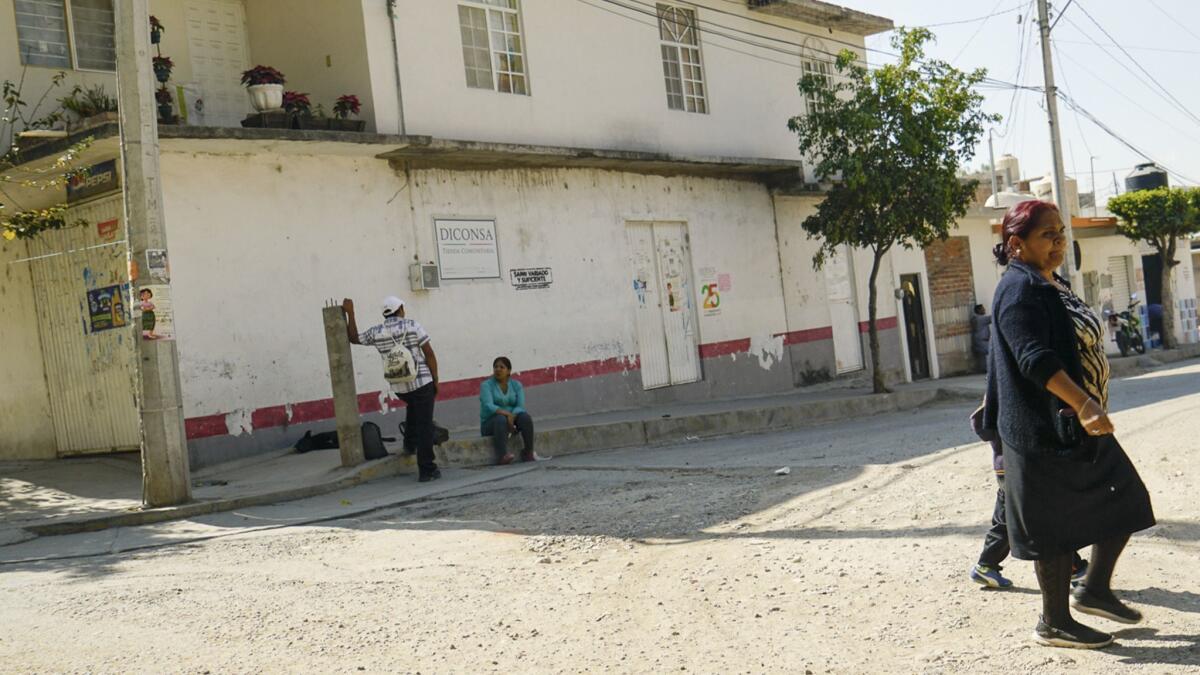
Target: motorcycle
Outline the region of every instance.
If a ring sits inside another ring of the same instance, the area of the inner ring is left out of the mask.
[[[1110,329],[1113,333],[1119,350],[1122,356],[1127,356],[1131,349],[1140,354],[1144,354],[1146,350],[1144,337],[1142,331],[1142,324],[1139,314],[1133,311],[1140,302],[1136,294],[1133,294],[1127,309],[1118,313],[1110,309],[1105,311]]]

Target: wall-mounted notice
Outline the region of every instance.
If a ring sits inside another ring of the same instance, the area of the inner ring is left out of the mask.
[[[477,220],[435,219],[435,236],[441,278],[445,280],[468,279],[501,279],[495,220]]]
[[[512,285],[518,290],[544,289],[549,287],[553,281],[551,268],[547,267],[539,267],[537,268],[519,268],[510,270],[510,276]]]

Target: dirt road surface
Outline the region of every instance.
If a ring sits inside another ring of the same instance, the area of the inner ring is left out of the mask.
[[[995,492],[988,451],[971,437],[964,421],[971,404],[959,403],[790,432],[589,454],[554,460],[532,472],[362,517],[260,532],[230,531],[214,540],[116,555],[0,566],[0,671],[22,673],[296,673],[685,672],[698,673],[927,673],[1200,672],[1200,592],[1195,571],[1200,554],[1200,365],[1192,363],[1113,383],[1119,436],[1152,492],[1159,525],[1134,537],[1117,571],[1116,586],[1148,616],[1145,624],[1129,628],[1086,616],[1089,624],[1118,633],[1118,645],[1095,653],[1037,647],[1029,638],[1041,607],[1031,563],[1008,561],[1013,591],[982,591],[966,578],[982,542]]]

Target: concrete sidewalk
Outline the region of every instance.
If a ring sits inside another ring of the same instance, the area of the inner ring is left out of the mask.
[[[0,464],[0,547],[40,536],[92,531],[183,519],[326,494],[385,477],[415,473],[415,461],[394,448],[391,456],[348,469],[340,467],[337,451],[315,451],[300,455],[289,449],[212,467],[193,474],[193,503],[145,510],[141,505],[141,472],[137,454]],[[867,390],[834,385],[770,396],[676,404],[537,421],[537,451],[542,456],[566,455],[621,447],[648,447],[692,439],[781,430],[919,408],[941,400],[979,400],[985,388],[982,375],[898,385],[892,393],[876,395]],[[450,441],[437,449],[439,463],[447,467],[474,467],[492,464],[491,439],[478,437],[476,430],[456,430]],[[1185,349],[1113,360],[1114,375],[1132,375],[1160,365],[1200,355],[1200,346],[1190,345]]]

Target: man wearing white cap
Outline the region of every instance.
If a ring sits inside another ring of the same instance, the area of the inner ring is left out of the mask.
[[[353,300],[345,299],[342,304],[347,318],[347,329],[349,341],[354,344],[376,347],[383,359],[385,377],[396,395],[407,404],[406,438],[415,444],[419,471],[419,481],[424,482],[440,478],[441,474],[434,460],[433,446],[434,436],[433,414],[438,385],[438,363],[427,332],[417,321],[405,317],[404,301],[394,295],[383,299],[382,312],[385,321],[360,333],[357,328]]]

